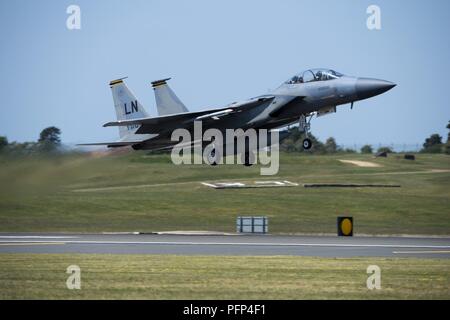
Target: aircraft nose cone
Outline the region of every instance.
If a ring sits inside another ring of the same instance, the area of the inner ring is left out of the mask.
[[[376,79],[368,78],[358,78],[356,82],[356,92],[358,99],[364,99],[372,97],[378,95],[387,91],[391,89],[397,85],[388,81]]]

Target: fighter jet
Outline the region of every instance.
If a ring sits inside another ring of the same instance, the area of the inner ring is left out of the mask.
[[[203,130],[214,128],[222,131],[239,128],[246,130],[250,128],[257,129],[275,130],[298,122],[300,131],[304,133],[303,147],[306,151],[312,147],[311,141],[308,137],[311,121],[314,116],[318,117],[335,113],[338,105],[350,104],[352,109],[355,101],[366,99],[384,93],[397,85],[385,80],[347,76],[330,69],[319,68],[304,71],[295,75],[270,92],[244,101],[235,102],[219,108],[190,112],[171,89],[167,83],[170,78],[155,81],[151,82],[155,95],[158,116],[152,118],[126,85],[123,78],[111,81],[109,84],[112,91],[117,120],[102,125],[106,127],[114,126],[119,128],[120,139],[113,142],[91,143],[80,145],[104,145],[110,147],[121,147],[130,146],[136,150],[147,150],[170,149],[179,142],[171,140],[171,134],[175,129],[182,128],[193,131],[195,121],[202,121]],[[214,149],[210,152],[215,153]]]

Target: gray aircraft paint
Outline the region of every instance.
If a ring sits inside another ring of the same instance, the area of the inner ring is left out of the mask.
[[[183,113],[190,112],[186,107],[180,100],[168,85],[168,84],[165,82],[171,78],[166,79],[160,80],[152,82],[152,86],[153,86],[158,114],[160,116],[172,114]]]
[[[121,79],[110,82],[110,86],[113,98],[116,114],[118,120],[129,120],[133,119],[149,117],[149,115],[139,101],[129,89],[123,81]],[[133,125],[127,126],[119,126],[119,135],[122,139],[126,137],[130,138],[131,135],[134,135],[139,126]],[[141,139],[141,137],[136,137],[137,140]]]
[[[213,127],[222,131],[229,129],[273,129],[287,126],[298,121],[301,115],[309,116],[324,110],[333,111],[336,106],[351,103],[378,95],[389,90],[396,85],[392,82],[375,79],[346,76],[329,69],[311,69],[292,77],[270,93],[247,100],[230,104],[220,108],[193,112],[189,112],[184,105],[166,83],[167,79],[152,82],[155,92],[155,96],[159,117],[149,117],[139,102],[138,107],[140,113],[126,114],[121,114],[120,106],[134,98],[131,93],[121,79],[112,81],[111,85],[117,114],[117,121],[108,123],[103,126],[118,126],[122,140],[113,142],[86,144],[82,145],[131,146],[135,149],[170,149],[177,143],[170,140],[172,131],[181,127],[192,132],[194,121],[198,118],[202,119],[203,131]],[[119,88],[126,88],[126,101],[118,97]],[[137,130],[127,133],[122,128],[131,126],[138,126]]]

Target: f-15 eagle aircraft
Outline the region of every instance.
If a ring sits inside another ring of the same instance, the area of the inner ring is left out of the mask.
[[[124,78],[111,81],[110,83],[117,117],[117,121],[105,123],[103,127],[118,126],[120,139],[114,142],[90,143],[80,145],[105,145],[109,147],[119,147],[130,146],[136,150],[142,149],[147,150],[170,149],[179,142],[170,140],[173,130],[183,128],[193,132],[194,121],[202,121],[202,129],[214,128],[222,131],[239,128],[246,130],[250,128],[271,130],[283,127],[298,122],[300,130],[306,134],[303,143],[304,149],[311,149],[311,141],[308,137],[311,119],[314,115],[321,116],[336,112],[336,106],[350,103],[352,108],[354,102],[372,97],[388,91],[396,85],[392,82],[369,78],[362,78],[347,76],[330,69],[309,69],[294,76],[269,93],[243,101],[235,102],[220,108],[190,112],[166,83],[170,78],[160,80],[152,82],[155,95],[158,116],[151,118],[142,105],[125,84]]]

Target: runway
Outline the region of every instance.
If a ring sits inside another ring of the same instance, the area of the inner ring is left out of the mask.
[[[324,236],[289,236],[267,235],[169,235],[147,234],[82,234],[0,233],[0,253],[87,253],[110,254],[166,254],[189,255],[283,255],[329,257],[413,257],[436,258],[450,258],[450,238],[374,237],[354,237],[348,238]]]

